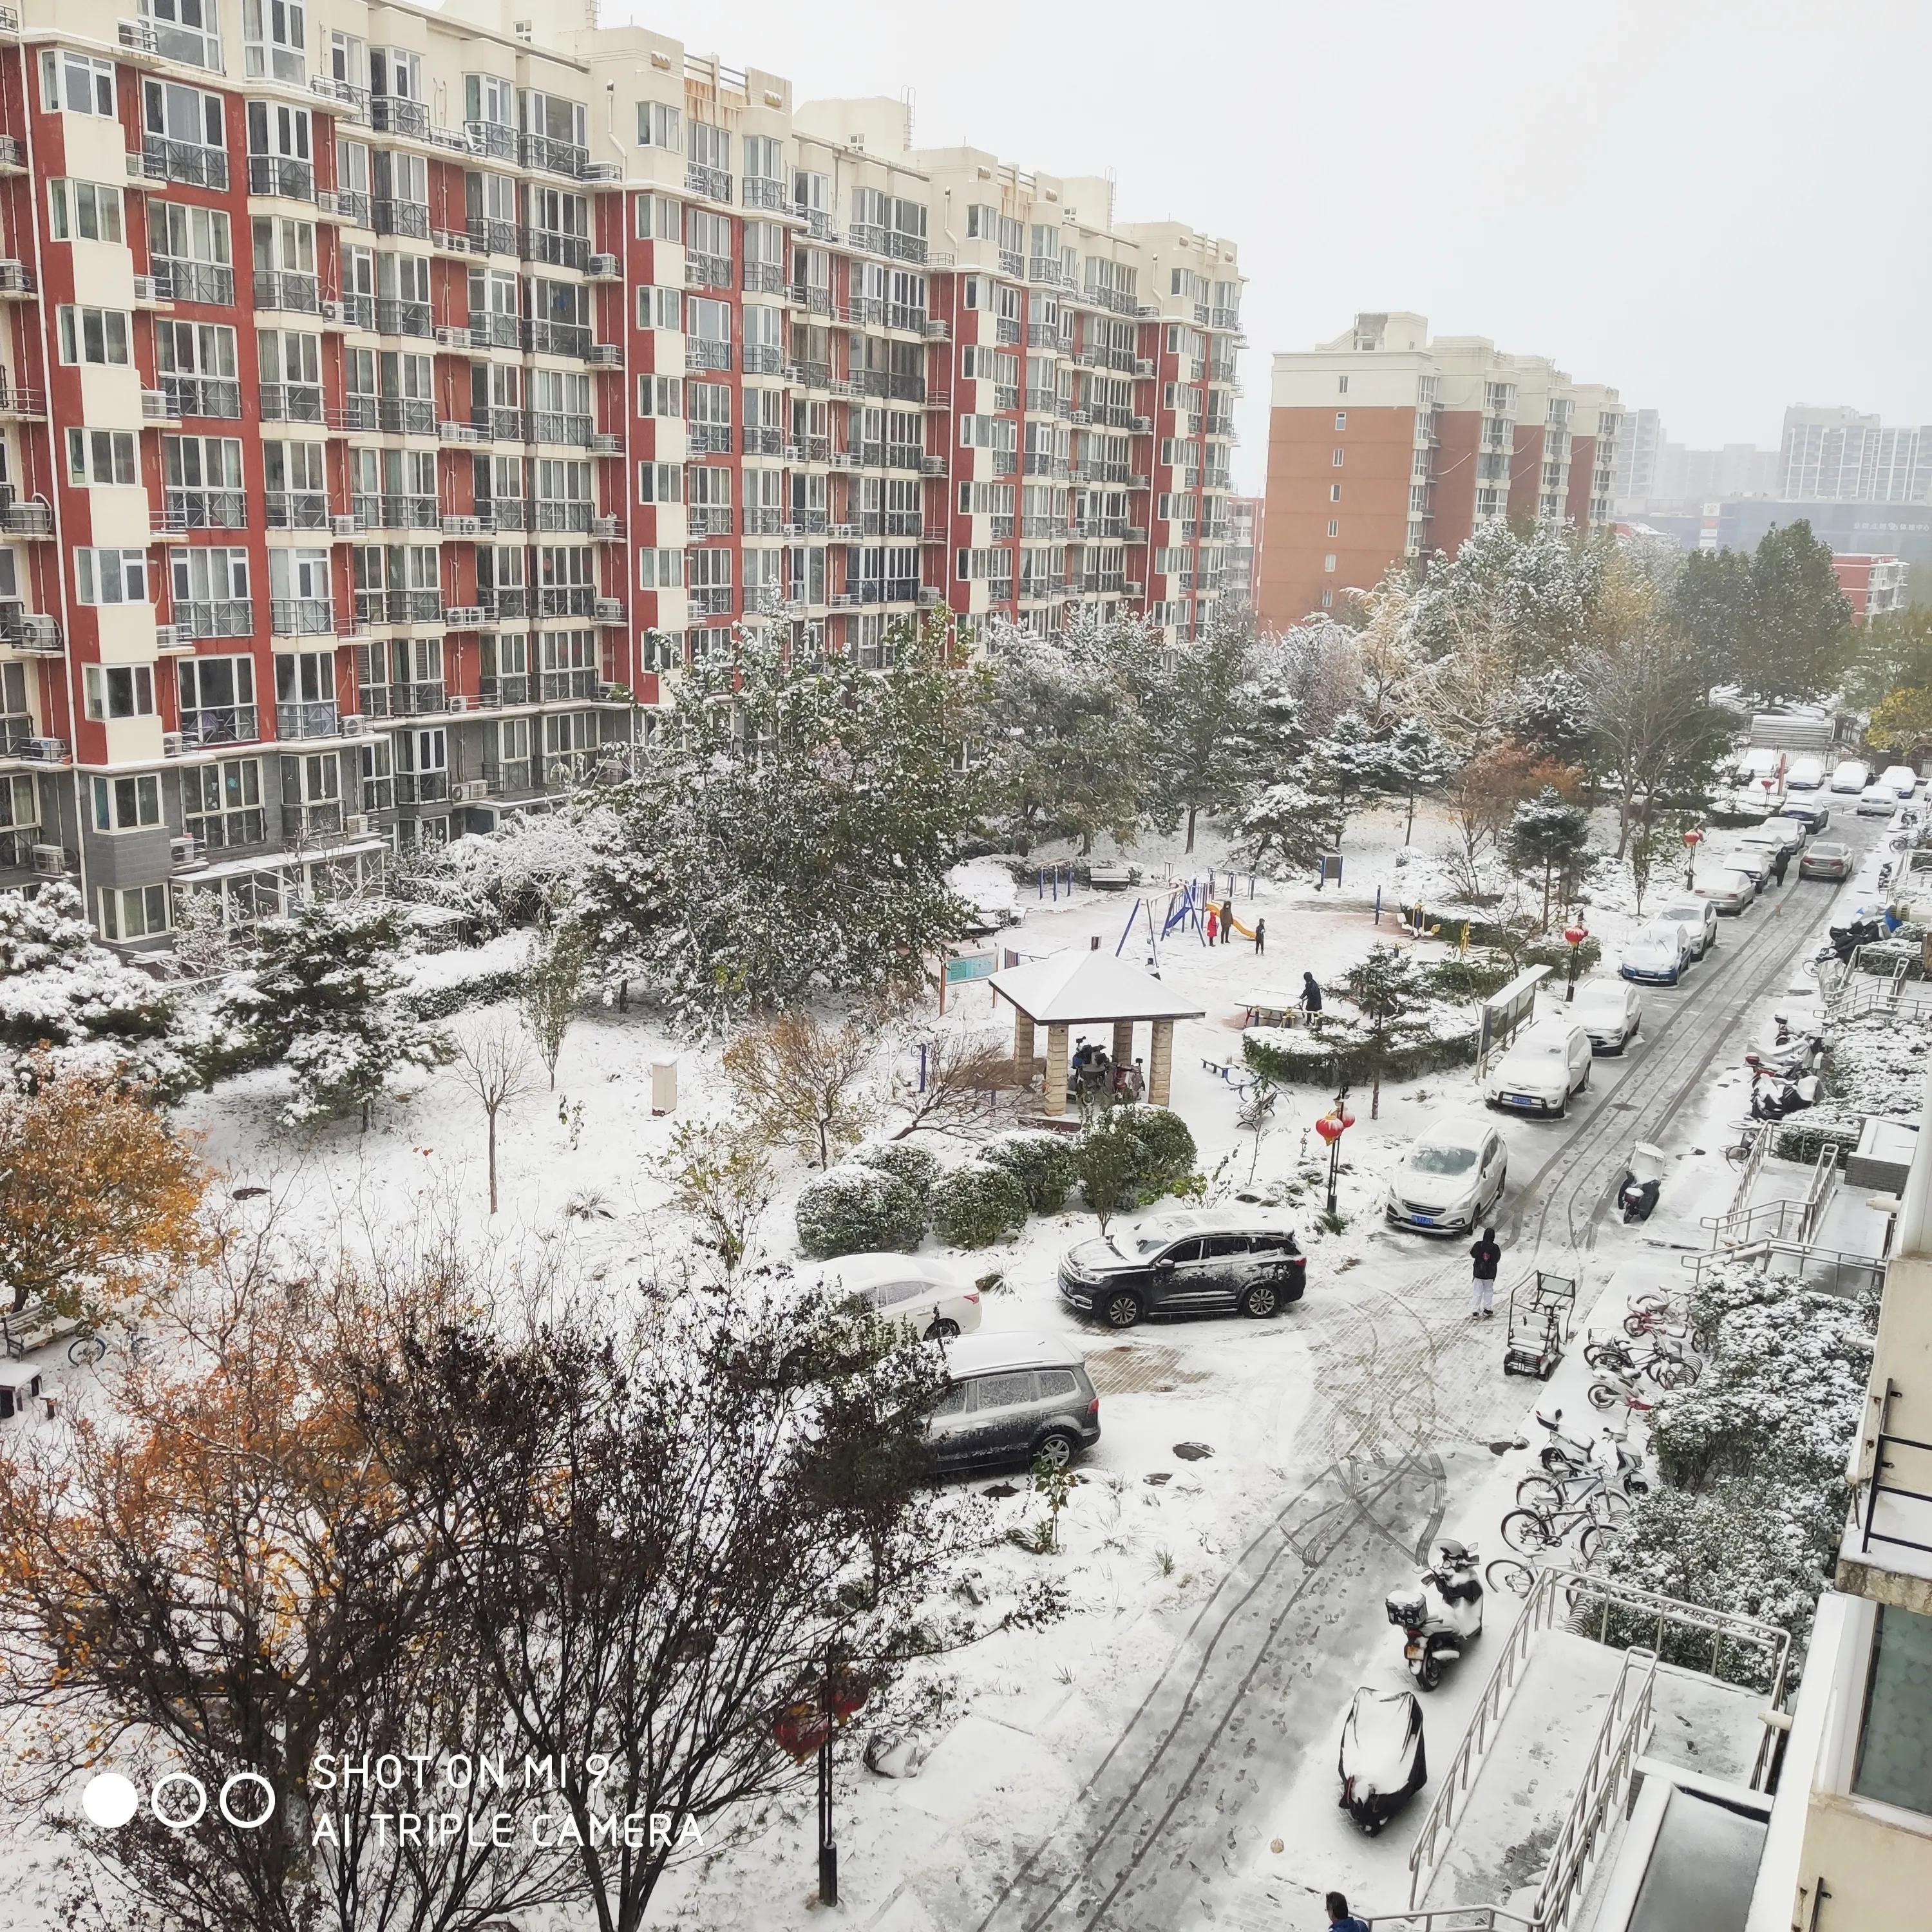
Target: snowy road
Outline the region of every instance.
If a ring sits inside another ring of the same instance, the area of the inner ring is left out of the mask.
[[[1273,1809],[1313,1750],[1328,1750],[1338,1712],[1370,1655],[1390,1641],[1381,1599],[1464,1496],[1494,1470],[1485,1440],[1509,1433],[1525,1408],[1525,1386],[1501,1375],[1498,1330],[1466,1323],[1466,1266],[1460,1250],[1413,1244],[1385,1250],[1371,1282],[1348,1276],[1348,1292],[1324,1298],[1316,1281],[1300,1313],[1316,1386],[1294,1432],[1289,1498],[1237,1559],[1064,1815],[1032,1844],[1017,1846],[988,1910],[934,1918],[975,1932],[1160,1932],[1198,1924],[1277,1924],[1291,1900],[1294,1920],[1318,1924],[1318,1886],[1268,1881],[1253,1865]],[[1597,1061],[1591,1095],[1562,1126],[1511,1123],[1513,1175],[1503,1232],[1510,1275],[1537,1264],[1580,1274],[1600,1232],[1597,1219],[1633,1138],[1660,1139],[1712,1070],[1742,1051],[1736,1036],[1748,1012],[1810,952],[1836,895],[1792,877],[1742,920],[1724,921],[1718,949],[1682,988],[1648,993],[1645,1044],[1623,1061]],[[1593,1267],[1588,1285],[1600,1288],[1608,1269]],[[1255,1381],[1281,1372],[1263,1358]]]

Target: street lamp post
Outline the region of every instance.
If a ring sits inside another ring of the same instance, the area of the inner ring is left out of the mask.
[[[838,1858],[833,1823],[832,1748],[837,1726],[854,1718],[866,1702],[871,1687],[856,1670],[837,1662],[836,1646],[828,1646],[823,1676],[808,1691],[780,1708],[772,1720],[773,1736],[778,1745],[799,1762],[815,1753],[817,1762],[818,1898],[821,1904],[834,1906],[838,1903]]]
[[[1348,1088],[1345,1087],[1338,1092],[1333,1110],[1315,1121],[1316,1131],[1329,1147],[1329,1163],[1327,1193],[1327,1209],[1330,1215],[1336,1212],[1340,1148],[1342,1134],[1354,1124],[1354,1117],[1346,1109]]]
[[[1574,1003],[1574,990],[1582,943],[1588,938],[1588,930],[1578,921],[1565,928],[1562,935],[1570,949],[1565,1004]]]
[[[1685,888],[1687,891],[1694,890],[1694,866],[1696,848],[1702,842],[1704,834],[1700,830],[1694,829],[1684,831],[1682,835],[1683,842],[1687,849],[1687,860],[1685,878]]]

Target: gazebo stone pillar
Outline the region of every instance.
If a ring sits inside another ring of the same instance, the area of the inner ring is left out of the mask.
[[[1064,1022],[1049,1024],[1042,1112],[1048,1117],[1062,1115],[1066,1111],[1068,1085],[1069,1057],[1069,1026]]]
[[[1130,1065],[1132,1058],[1133,1022],[1127,1018],[1114,1022],[1112,1051],[1114,1064],[1117,1066]]]
[[[1032,1016],[1016,1007],[1013,1038],[1013,1056],[1021,1079],[1029,1079],[1035,1054],[1035,1023]]]
[[[1171,1081],[1174,1022],[1171,1019],[1156,1019],[1152,1024],[1152,1039],[1147,1083],[1148,1100],[1154,1105],[1166,1106],[1170,1104]]]

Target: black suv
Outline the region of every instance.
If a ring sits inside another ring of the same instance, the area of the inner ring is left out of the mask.
[[[1264,1210],[1189,1212],[1155,1217],[1129,1231],[1078,1244],[1062,1257],[1058,1277],[1060,1296],[1069,1306],[1116,1329],[1131,1328],[1147,1315],[1240,1312],[1254,1317],[1270,1316],[1303,1297],[1306,1265],[1288,1218]]]

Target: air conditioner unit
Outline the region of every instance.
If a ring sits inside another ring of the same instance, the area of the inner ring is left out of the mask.
[[[37,875],[48,877],[63,876],[68,868],[64,848],[58,845],[35,844],[32,849],[32,869]]]
[[[352,838],[368,836],[371,830],[372,821],[368,814],[350,814],[345,817],[343,821],[343,832],[345,836]]]
[[[591,533],[594,538],[603,539],[615,539],[619,535],[619,520],[615,516],[594,516],[591,523]]]
[[[340,715],[338,723],[338,734],[346,737],[359,736],[364,734],[368,722],[362,713]]]
[[[1150,379],[1156,373],[1155,364],[1152,360],[1146,358],[1137,358],[1135,364],[1134,373],[1136,379]]]
[[[324,299],[319,304],[321,317],[324,321],[339,322],[343,320],[344,306],[340,301]]]
[[[503,814],[500,808],[494,804],[472,808],[469,815],[468,829],[472,834],[484,836],[493,835],[499,830]]]
[[[170,867],[177,870],[206,862],[205,850],[202,841],[192,837],[184,836],[171,838],[170,844]]]
[[[922,608],[932,608],[938,605],[941,601],[941,592],[938,588],[931,586],[920,586],[917,594],[917,602]]]
[[[136,303],[152,303],[160,299],[156,280],[153,275],[137,274],[133,277],[134,298]]]
[[[155,629],[156,648],[158,651],[164,652],[176,651],[183,648],[184,641],[180,627],[176,625],[158,625]]]
[[[449,628],[457,630],[479,628],[486,622],[486,614],[484,607],[478,606],[448,607],[444,614],[444,622]],[[461,708],[468,701],[452,699],[449,707],[453,710]]]
[[[593,614],[596,622],[609,624],[620,623],[625,621],[624,607],[620,600],[610,598],[595,599]]]
[[[441,518],[441,532],[446,536],[460,538],[473,538],[481,534],[481,519],[476,514],[445,514]]]
[[[68,749],[66,741],[52,737],[28,738],[23,742],[20,754],[28,759],[41,762],[57,763],[64,760]]]
[[[618,258],[614,254],[593,254],[589,256],[588,274],[592,278],[615,279],[620,273]]]
[[[477,802],[487,799],[488,793],[488,781],[480,778],[458,782],[451,787],[452,802],[460,803]]]
[[[338,205],[335,190],[317,190],[315,194],[314,204],[319,214],[333,215],[337,213]]]
[[[615,368],[622,366],[622,355],[621,347],[616,344],[593,344],[587,351],[585,359],[591,367]]]
[[[470,329],[466,326],[460,327],[440,326],[434,329],[434,338],[439,346],[466,351],[471,346]]]
[[[162,742],[164,756],[167,757],[178,757],[184,754],[185,748],[185,738],[183,734],[164,732]]]
[[[356,519],[352,515],[333,515],[330,520],[332,534],[338,537],[351,537],[357,533]]]
[[[450,694],[446,698],[446,710],[451,713],[461,713],[468,712],[472,707],[474,700],[467,694]]]

